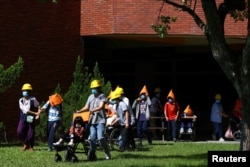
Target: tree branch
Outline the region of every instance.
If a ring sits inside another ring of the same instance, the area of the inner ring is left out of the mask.
[[[195,12],[195,11],[185,5],[182,5],[174,2],[170,0],[163,0],[164,2],[173,6],[177,8],[183,9],[181,10],[188,13],[194,18],[195,23],[201,28],[204,34],[208,33],[207,32],[206,30],[206,26],[205,24],[201,19]]]

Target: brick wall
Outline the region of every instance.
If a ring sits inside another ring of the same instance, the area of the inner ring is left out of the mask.
[[[155,32],[151,29],[150,25],[153,23],[157,23],[157,18],[162,7],[162,11],[161,15],[165,14],[166,15],[174,16],[178,17],[177,22],[171,25],[171,29],[168,34],[172,34],[203,35],[203,34],[199,27],[195,23],[192,17],[186,13],[177,11],[171,6],[166,4],[162,6],[162,1],[156,0],[138,0],[134,1],[130,0],[81,0],[81,35],[111,34],[155,34]],[[246,22],[239,22],[235,23],[233,19],[227,16],[225,23],[225,31],[226,35],[245,35],[247,30]],[[203,11],[201,7],[200,1],[198,1],[196,9],[197,14],[205,21]],[[181,0],[174,0],[177,2],[181,2]],[[223,1],[221,0],[216,2],[218,3]]]
[[[0,95],[0,121],[4,121],[7,127],[9,137],[12,138],[16,137],[16,130],[19,117],[18,100],[22,94],[20,90],[23,84],[27,82],[31,83],[34,89],[33,94],[40,102],[47,100],[49,95],[53,92],[59,82],[64,93],[72,82],[72,76],[77,58],[77,56],[82,54],[81,47],[81,40],[79,35],[80,29],[80,0],[64,0],[57,4],[47,3],[41,3],[37,0],[30,1],[26,0],[20,0],[18,1],[0,1],[0,64],[3,64],[6,68],[17,61],[20,55],[24,61],[24,70],[20,77],[17,81],[15,85]]]

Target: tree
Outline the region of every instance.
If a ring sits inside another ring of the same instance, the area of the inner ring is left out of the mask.
[[[65,125],[63,125],[67,128],[70,124],[71,123],[72,115],[75,110],[78,110],[84,106],[87,100],[87,99],[91,92],[89,87],[92,80],[94,79],[98,79],[102,82],[103,86],[102,85],[102,90],[106,96],[108,95],[112,88],[111,84],[109,81],[105,83],[105,80],[103,76],[100,72],[98,67],[98,63],[96,63],[93,69],[93,73],[89,72],[89,71],[88,67],[84,67],[83,62],[84,61],[80,59],[80,56],[78,56],[74,74],[73,75],[73,81],[68,90],[65,94],[63,98],[64,98],[63,109],[64,107],[64,113],[63,117]]]
[[[71,124],[74,111],[78,110],[84,106],[87,100],[87,99],[91,92],[90,88],[90,84],[93,79],[99,79],[103,83],[102,90],[106,96],[108,95],[112,88],[111,84],[109,81],[105,83],[105,80],[103,76],[100,72],[99,70],[98,63],[96,63],[93,69],[93,73],[89,72],[89,68],[88,67],[84,67],[83,60],[78,56],[76,64],[74,73],[73,74],[73,81],[70,86],[68,90],[65,94],[62,93],[60,88],[60,84],[58,84],[54,91],[50,94],[59,93],[63,98],[63,104],[62,123],[59,129],[56,134],[57,138],[63,131],[68,130]],[[36,137],[41,140],[45,140],[46,138],[47,116],[46,114],[42,114],[41,113],[40,118],[39,126],[36,126]],[[46,101],[41,104],[43,105]]]
[[[5,69],[4,70],[4,66],[0,64],[0,93],[4,92],[5,90],[9,88],[16,82],[17,78],[19,78],[20,75],[23,70],[23,65],[24,63],[21,57],[19,57],[17,62],[10,66],[9,68]]]
[[[242,103],[242,110],[243,116],[241,124],[242,124],[241,130],[242,132],[242,136],[240,144],[240,151],[250,151],[250,28],[250,21],[247,22],[248,28],[247,41],[240,55],[238,53],[237,55],[232,52],[228,46],[225,39],[224,28],[224,22],[227,14],[229,14],[237,20],[243,20],[250,16],[250,11],[248,10],[249,0],[248,0],[246,4],[245,0],[225,0],[217,6],[216,4],[216,0],[200,0],[205,15],[206,23],[200,18],[195,11],[195,7],[198,0],[180,0],[178,4],[177,1],[167,0],[163,0],[164,3],[171,5],[179,9],[184,12],[186,12],[193,17],[196,24],[200,27],[207,39],[211,49],[213,57],[217,62],[221,68],[236,90],[239,97]],[[163,18],[168,18],[167,23],[164,19],[161,25],[152,25],[152,27],[162,38],[167,32],[168,28],[166,28],[169,24],[175,20],[168,16],[164,16]],[[161,28],[165,26],[165,29]]]

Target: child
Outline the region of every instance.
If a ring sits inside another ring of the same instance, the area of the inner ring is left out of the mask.
[[[193,114],[193,112],[190,106],[189,104],[181,115],[180,122],[181,120],[180,130],[180,134],[184,133],[184,128],[187,128],[187,133],[191,133],[193,132],[192,129],[192,123],[196,120],[197,116]]]
[[[61,145],[62,144],[64,140],[69,141],[68,146],[73,146],[75,140],[79,140],[83,139],[84,135],[84,129],[85,131],[84,124],[82,117],[78,116],[74,119],[74,121],[69,130],[69,133],[63,134],[60,138],[58,142],[52,144],[55,146]]]
[[[107,126],[112,126],[118,122],[119,120],[119,119],[115,110],[113,106],[113,104],[108,104],[110,105],[106,104],[105,108],[107,109],[107,115],[106,113],[107,117],[106,126],[109,127]]]

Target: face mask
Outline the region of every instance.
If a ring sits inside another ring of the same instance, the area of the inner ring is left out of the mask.
[[[168,99],[168,100],[170,103],[174,101],[172,99]]]
[[[116,100],[111,100],[110,98],[109,103],[113,105],[116,104]]]
[[[28,91],[23,91],[22,93],[23,97],[27,97],[28,95]]]
[[[91,92],[93,94],[97,94],[99,92],[95,89],[92,89]]]
[[[216,103],[220,103],[220,100],[216,100]]]
[[[142,98],[140,99],[145,99],[147,97],[144,95],[139,96]]]

